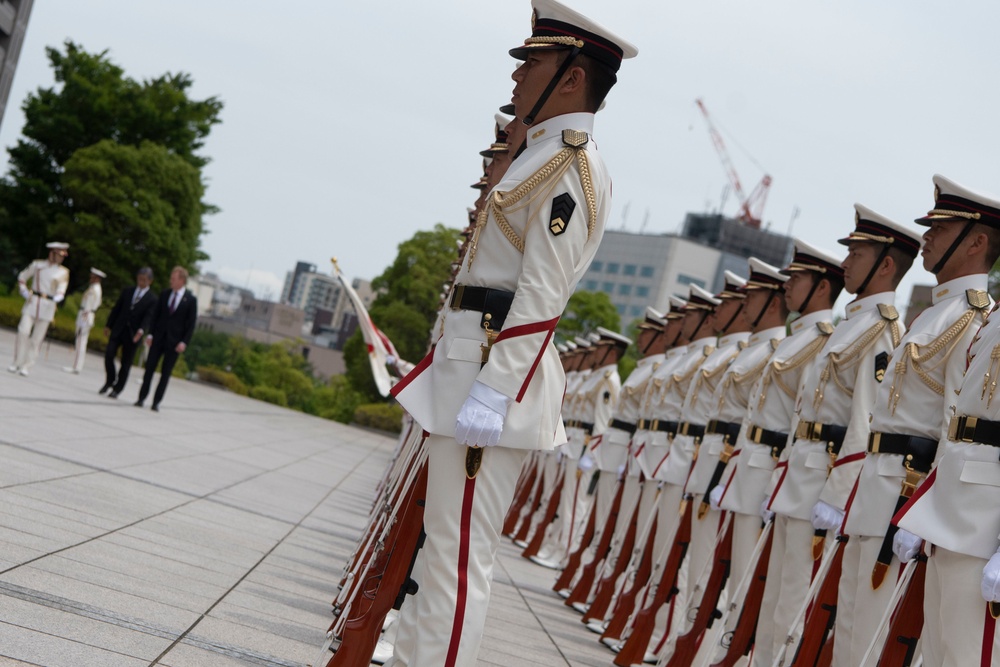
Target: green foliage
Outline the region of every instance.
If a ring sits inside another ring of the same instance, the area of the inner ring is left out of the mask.
[[[197,366],[196,371],[200,380],[211,384],[216,384],[234,393],[245,396],[249,395],[249,390],[245,384],[234,374],[214,367],[206,366]]]
[[[337,376],[332,378],[327,386],[319,387],[313,392],[311,412],[321,417],[344,423],[350,423],[354,418],[356,409],[363,401],[361,394],[353,389],[348,379],[344,376]]]
[[[85,283],[95,247],[81,247],[85,236],[91,239],[95,228],[102,232],[96,236],[106,246],[122,245],[125,239],[135,239],[136,247],[106,248],[104,257],[127,263],[124,267],[107,263],[101,266],[110,274],[105,289],[128,285],[141,257],[154,257],[154,247],[144,255],[140,245],[161,234],[172,242],[164,244],[178,254],[160,258],[165,267],[180,264],[190,267],[201,257],[196,240],[202,232],[201,216],[216,209],[200,201],[203,191],[201,170],[209,159],[198,154],[223,107],[216,97],[196,101],[187,97],[193,82],[188,73],[167,74],[140,82],[126,76],[121,68],[110,61],[106,52],[90,53],[69,40],[62,50],[46,49],[57,86],[31,92],[22,105],[26,119],[22,137],[10,151],[10,171],[0,184],[0,277],[9,284],[15,272],[44,253],[44,243],[58,235],[73,246],[68,262],[73,288]],[[127,228],[145,210],[155,218],[136,229]],[[105,143],[134,149],[137,153],[114,150]],[[138,211],[126,216],[124,207],[132,203]]]
[[[602,292],[591,292],[579,290],[570,297],[564,313],[557,326],[556,333],[562,340],[571,339],[576,336],[582,336],[593,331],[599,326],[615,331],[619,330],[621,325],[620,318],[608,295]]]
[[[250,391],[250,396],[255,399],[260,400],[284,407],[288,407],[288,400],[285,394],[282,390],[276,388],[265,386],[255,386]]]
[[[402,429],[403,409],[397,404],[377,403],[359,406],[354,415],[354,420],[358,425],[389,432],[399,433]]]

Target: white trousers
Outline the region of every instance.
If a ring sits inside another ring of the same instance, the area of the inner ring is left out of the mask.
[[[36,319],[31,313],[22,311],[22,316],[17,329],[15,348],[14,366],[21,369],[27,369],[34,365],[51,320]]]
[[[873,667],[878,663],[879,652],[875,652],[866,664],[861,661],[875,635],[884,613],[889,605],[897,578],[901,570],[899,560],[894,556],[886,577],[879,589],[873,591],[871,583],[871,574],[883,541],[883,537],[851,535],[844,549],[841,578],[839,585],[832,667]],[[932,663],[925,662],[926,667],[932,667]]]
[[[1000,637],[996,620],[991,617],[980,591],[980,583],[987,560],[934,547],[928,560],[924,602],[924,622],[921,637],[922,653],[925,667],[1000,667]]]
[[[485,627],[496,552],[505,515],[511,503],[522,463],[530,451],[496,447],[486,448],[483,454],[481,467],[475,479],[467,479],[465,469],[466,447],[457,444],[454,438],[430,435],[425,442],[428,455],[428,479],[424,521],[426,535],[420,590],[414,600],[417,604],[415,646],[408,667],[474,667]]]
[[[91,327],[84,324],[77,324],[73,364],[72,367],[76,372],[81,372],[84,366]]]

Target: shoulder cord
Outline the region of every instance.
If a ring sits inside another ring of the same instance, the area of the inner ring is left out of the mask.
[[[827,356],[827,362],[820,376],[819,383],[814,393],[813,409],[818,411],[824,399],[825,388],[831,377],[838,388],[848,396],[853,397],[854,389],[840,378],[841,373],[854,367],[859,363],[862,356],[881,336],[884,330],[889,327],[891,334],[892,350],[898,345],[901,337],[897,320],[888,321],[881,318],[876,324],[871,327],[851,345],[841,353],[832,353]]]
[[[758,379],[770,360],[770,355],[765,355],[764,359],[757,365],[745,373],[740,374],[734,371],[727,373],[724,377],[717,410],[721,411],[727,394],[730,389],[740,389],[745,386],[750,385]],[[745,400],[739,394],[735,394],[734,402],[737,406],[746,407],[749,405],[749,392],[747,392],[747,396]]]
[[[778,360],[771,361],[763,375],[760,394],[757,407],[758,411],[763,409],[769,385],[772,381],[788,396],[794,400],[797,394],[798,381],[794,382],[795,389],[790,388],[783,378],[784,374],[794,371],[810,361],[816,356],[828,340],[828,336],[822,335],[817,337],[787,361],[783,362]]]
[[[979,309],[969,309],[960,318],[920,352],[920,346],[913,342],[907,343],[903,351],[902,357],[895,366],[895,376],[889,394],[889,402],[890,414],[894,414],[900,398],[899,390],[902,386],[902,380],[906,373],[908,364],[912,366],[921,381],[938,395],[944,396],[944,385],[931,377],[931,373],[948,360],[953,349],[966,329],[972,324]],[[945,352],[935,364],[925,367],[925,364],[943,351]]]

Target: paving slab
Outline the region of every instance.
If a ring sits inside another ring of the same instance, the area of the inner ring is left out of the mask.
[[[182,379],[173,379],[159,414],[132,406],[138,389],[136,377],[118,401],[96,394],[103,381],[103,360],[91,354],[80,376],[62,373],[70,349],[55,343],[26,378],[0,371],[0,581],[0,666],[175,667],[321,667],[323,639],[344,567],[369,519],[374,491],[395,449],[395,437],[323,420]],[[503,540],[480,663],[507,667],[611,665],[611,655],[550,589],[556,575],[521,558],[517,548]],[[0,359],[13,355],[13,332],[0,328]]]

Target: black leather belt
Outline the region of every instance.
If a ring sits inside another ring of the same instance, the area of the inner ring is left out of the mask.
[[[682,435],[689,435],[698,438],[702,438],[705,433],[705,426],[698,424],[692,424],[688,422],[679,423],[678,431],[677,432]]]
[[[736,439],[741,428],[741,422],[725,422],[717,420],[710,420],[706,428],[706,432],[710,434],[720,434],[726,436],[729,443],[735,443]]]
[[[867,452],[874,453],[897,454],[909,458],[911,467],[916,470],[923,472],[928,472],[934,460],[938,443],[937,440],[922,437],[903,434],[894,434],[878,432],[869,433]]]
[[[594,424],[586,422],[578,421],[575,425],[585,431],[588,435],[593,433]]]
[[[637,430],[646,430],[662,432],[666,432],[671,435],[676,435],[678,428],[678,422],[674,421],[662,421],[658,419],[646,420],[640,419],[637,425]]]
[[[750,425],[747,431],[747,439],[758,444],[762,444],[771,448],[771,455],[773,459],[777,460],[781,455],[787,443],[788,434],[786,433],[764,429],[755,425]]]
[[[39,291],[32,291],[32,294],[39,297],[50,300],[55,300],[52,296],[38,292]]]
[[[619,430],[627,432],[631,435],[634,435],[636,429],[636,425],[619,419],[612,418],[609,423],[609,427],[618,429]]]
[[[800,421],[797,426],[796,431],[796,438],[816,442],[824,442],[828,443],[828,449],[834,454],[839,454],[841,448],[846,435],[847,426],[828,424],[824,424],[817,422]]]
[[[948,439],[955,442],[963,442],[983,444],[1000,448],[1000,422],[963,415],[951,417],[948,433]]]
[[[469,310],[479,312],[483,314],[481,325],[489,324],[489,328],[495,331],[501,331],[515,293],[506,290],[462,285],[456,285],[450,303],[451,310]]]

